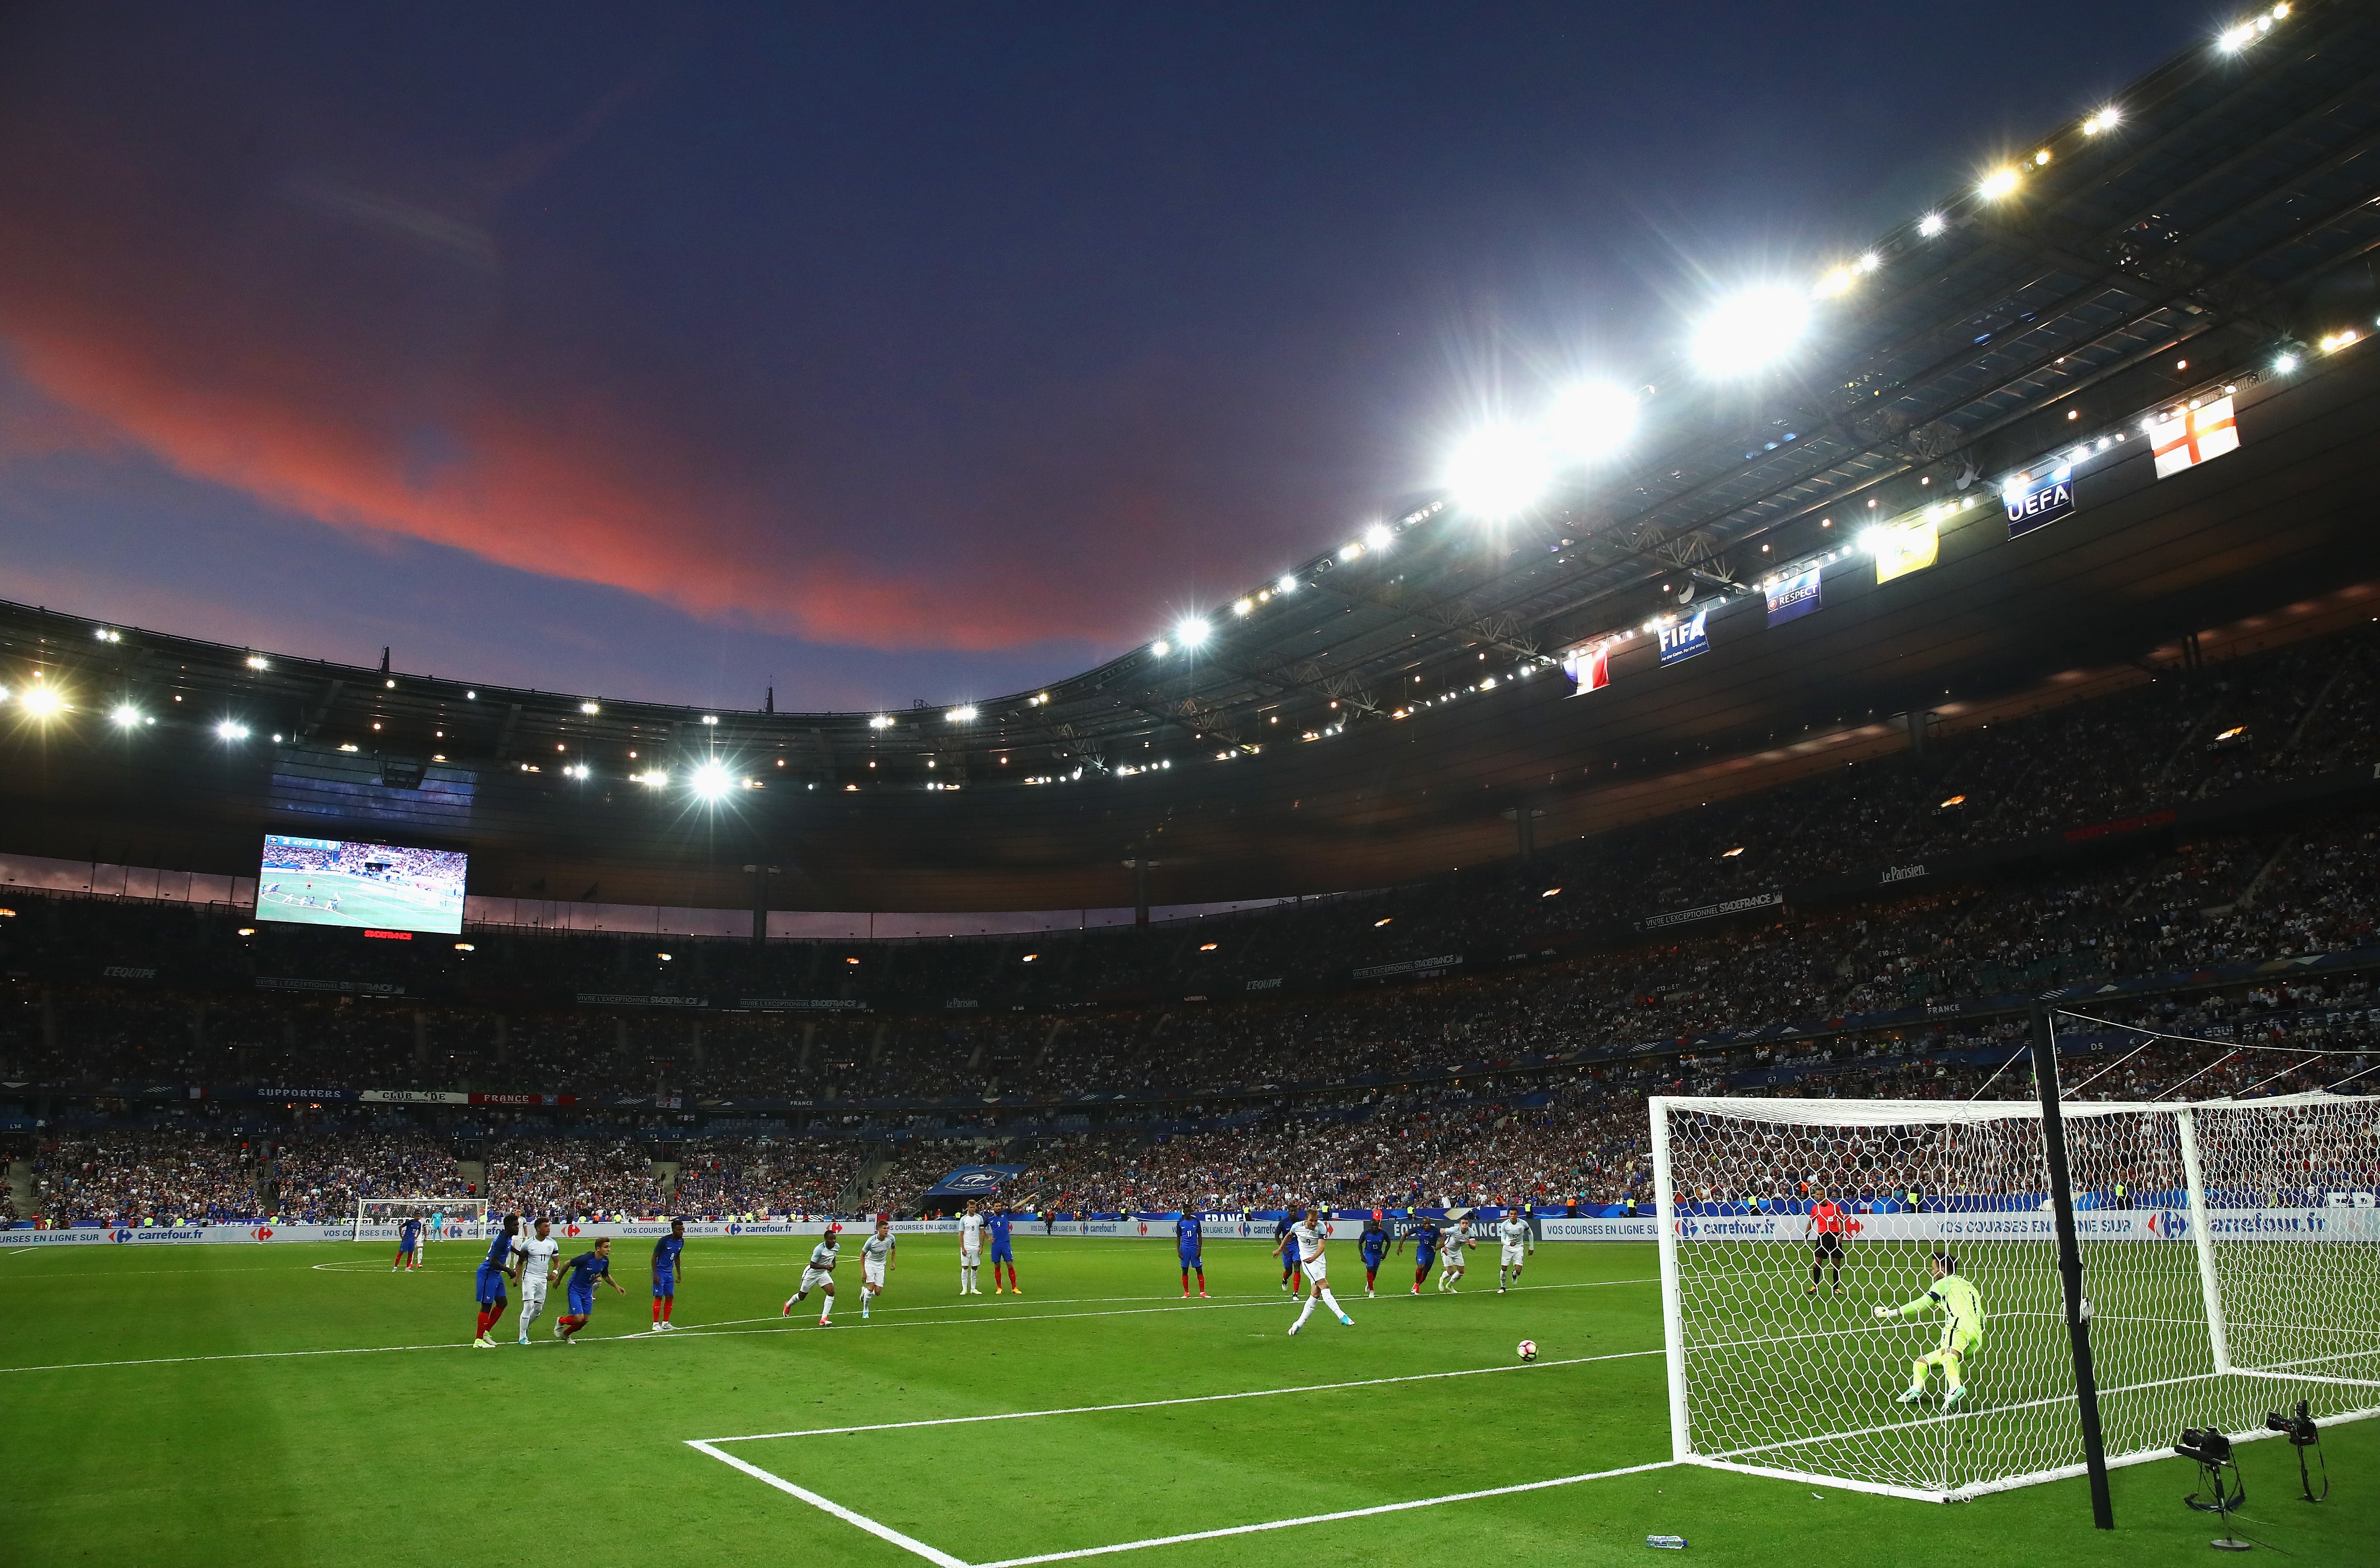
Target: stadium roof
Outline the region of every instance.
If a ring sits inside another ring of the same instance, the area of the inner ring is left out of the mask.
[[[657,901],[722,902],[719,868],[764,855],[809,867],[813,907],[1027,907],[1115,902],[1119,861],[1163,855],[1184,874],[1166,898],[1235,897],[1375,883],[1510,850],[1509,814],[1611,777],[1773,742],[1803,729],[2022,682],[2380,571],[2362,507],[2375,415],[2362,335],[2375,328],[2371,255],[2380,243],[2380,13],[2322,0],[2254,13],[2079,118],[1978,167],[1976,179],[1812,278],[1779,279],[1766,308],[1813,312],[1799,348],[1750,377],[1713,377],[1684,357],[1632,381],[1633,435],[1505,518],[1487,519],[1438,493],[1108,663],[1042,690],[953,707],[850,715],[698,710],[497,687],[206,645],[13,607],[0,611],[0,652],[158,717],[184,712],[273,738],[272,760],[168,807],[101,804],[54,744],[18,735],[6,790],[42,803],[6,847],[47,853],[74,838],[188,820],[183,856],[224,856],[261,821],[376,819],[365,795],[292,791],[298,777],[383,790],[469,774],[473,807],[451,820],[378,818],[501,854],[516,884],[605,867]],[[2146,480],[2143,418],[2236,392],[2246,460],[2176,488]],[[1975,498],[2074,456],[2098,494],[2082,515],[2020,550]],[[1866,580],[1855,540],[1875,521],[1923,518],[1955,502],[1937,571],[1886,593]],[[1825,576],[1828,614],[1759,636],[1764,582],[1803,566]],[[1705,614],[1714,655],[1654,677],[1653,627]],[[1558,659],[1587,642],[1611,646],[1614,689],[1573,705]],[[709,797],[689,818],[684,790],[703,768]],[[1547,836],[1597,826],[1572,813]]]

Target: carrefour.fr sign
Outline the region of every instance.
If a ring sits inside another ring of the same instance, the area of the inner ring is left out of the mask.
[[[2074,488],[2070,465],[2060,465],[2040,479],[2026,479],[2005,488],[2002,491],[2011,540],[2072,513],[2075,508]]]

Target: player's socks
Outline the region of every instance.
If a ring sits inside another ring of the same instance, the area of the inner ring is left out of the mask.
[[[1306,1308],[1310,1310],[1314,1301],[1318,1298],[1335,1315],[1343,1325],[1352,1326],[1352,1319],[1345,1313],[1326,1284],[1318,1283],[1308,1297]]]
[[[1317,1298],[1313,1296],[1307,1296],[1297,1318],[1288,1332],[1293,1335],[1302,1328],[1313,1310]]]

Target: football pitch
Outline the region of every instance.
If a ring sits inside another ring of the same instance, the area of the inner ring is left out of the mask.
[[[283,922],[343,926],[382,926],[407,930],[452,933],[460,931],[461,905],[420,889],[340,872],[279,871],[268,868],[260,875],[259,918]],[[325,906],[334,897],[340,905],[335,911]]]
[[[1688,1556],[1734,1564],[1844,1564],[1899,1560],[2044,1565],[2166,1563],[2204,1553],[2216,1522],[2180,1506],[2195,1473],[2179,1459],[2115,1471],[2116,1533],[2093,1532],[2083,1482],[2057,1482],[1942,1506],[1670,1464],[1654,1248],[1621,1243],[1541,1247],[1520,1290],[1499,1297],[1489,1259],[1460,1296],[1412,1295],[1409,1254],[1393,1292],[1366,1302],[1352,1255],[1332,1271],[1353,1329],[1318,1310],[1299,1335],[1264,1243],[1210,1242],[1208,1300],[1181,1300],[1171,1243],[1025,1236],[1017,1244],[1023,1296],[956,1297],[955,1245],[942,1236],[906,1239],[891,1288],[863,1322],[851,1253],[833,1328],[778,1313],[809,1243],[778,1238],[690,1242],[673,1335],[648,1333],[647,1243],[616,1243],[614,1272],[628,1296],[600,1292],[592,1327],[567,1347],[539,1326],[529,1348],[469,1349],[475,1243],[433,1244],[422,1273],[393,1276],[379,1245],[0,1248],[0,1408],[7,1439],[6,1562],[515,1563],[552,1552],[599,1562],[982,1566],[1075,1560],[1140,1563],[1646,1562],[1648,1534],[1685,1536]],[[2327,1429],[2331,1502],[2298,1502],[2293,1454],[2277,1440],[2240,1449],[2253,1502],[2234,1529],[2308,1563],[2369,1562],[2380,1525],[2380,1422]],[[1540,1346],[1536,1365],[1515,1360],[1521,1338]]]

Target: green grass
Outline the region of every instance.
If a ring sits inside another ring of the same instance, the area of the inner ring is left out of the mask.
[[[1317,1314],[1295,1339],[1262,1243],[1209,1246],[1211,1302],[1180,1302],[1168,1243],[1021,1239],[1024,1297],[955,1298],[955,1247],[918,1238],[870,1323],[846,1300],[832,1331],[776,1315],[808,1244],[760,1239],[690,1245],[675,1335],[648,1335],[642,1244],[619,1249],[625,1298],[605,1292],[581,1345],[468,1350],[472,1248],[433,1246],[423,1275],[392,1277],[379,1247],[117,1248],[0,1254],[0,1381],[7,1463],[6,1562],[514,1564],[556,1551],[577,1562],[907,1564],[920,1560],[689,1447],[686,1440],[1170,1399],[1511,1366],[1517,1339],[1536,1338],[1546,1364],[1467,1377],[1014,1420],[741,1441],[727,1452],[972,1563],[1658,1463],[1669,1455],[1662,1363],[1659,1329],[1649,1246],[1547,1246],[1513,1296],[1474,1287],[1459,1297],[1344,1296],[1354,1330]],[[1682,1467],[1393,1514],[1149,1549],[1113,1561],[1162,1563],[1645,1562],[1647,1533],[1684,1534],[1702,1561],[1837,1567],[1898,1557],[2048,1565],[2167,1562],[2204,1553],[2213,1525],[2179,1505],[2192,1473],[2174,1461],[2116,1472],[2117,1533],[2093,1533],[2081,1482],[2052,1483],[1949,1507]],[[2277,1441],[2240,1450],[2255,1504],[2238,1528],[2313,1564],[2371,1561],[2380,1422],[2326,1434],[2337,1493],[2320,1508],[2297,1502],[2290,1453]]]
[[[459,933],[462,906],[419,889],[340,872],[275,870],[268,867],[260,875],[259,917],[277,922],[340,926],[379,926],[414,931]],[[335,911],[322,906],[334,896],[341,907]],[[277,885],[280,892],[264,891]],[[310,896],[312,905],[299,901]]]

